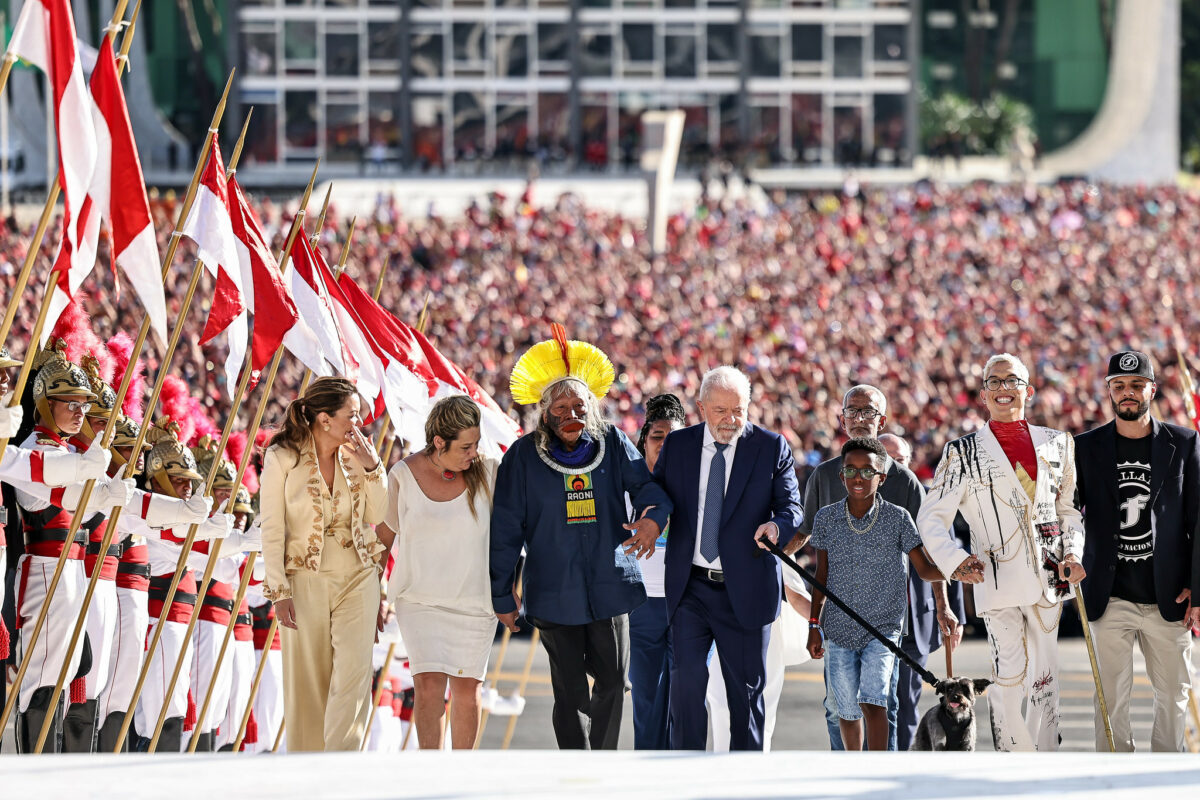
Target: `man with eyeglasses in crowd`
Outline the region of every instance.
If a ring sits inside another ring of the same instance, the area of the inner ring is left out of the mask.
[[[1074,441],[1066,432],[1028,424],[1024,409],[1034,393],[1027,367],[1015,355],[1004,353],[992,356],[984,366],[980,397],[991,417],[983,429],[948,443],[916,522],[927,552],[945,577],[974,584],[975,609],[985,620],[992,655],[993,683],[988,692],[995,749],[1054,751],[1059,747],[1059,699],[1057,639],[1063,600],[1071,597],[1072,585],[1082,580],[1084,532],[1081,516],[1073,503],[1076,483]],[[958,512],[970,527],[970,552],[950,532]]]
[[[847,492],[840,473],[843,461],[841,454],[817,465],[806,486],[800,530],[787,549],[788,553],[796,553],[811,537],[813,520],[820,509],[847,498]],[[882,391],[871,385],[861,384],[853,387],[845,394],[839,416],[844,431],[850,439],[875,439],[886,420],[887,403]],[[914,522],[924,498],[924,491],[915,475],[890,457],[886,457],[885,478],[878,491],[881,498],[908,511]],[[918,600],[932,590],[936,611],[937,625],[943,635],[950,636],[960,629],[960,623],[948,604],[945,582],[927,584],[910,573],[910,601]],[[827,669],[825,710],[831,750],[844,750],[836,705],[830,686]],[[888,750],[896,750],[898,745],[897,726],[898,705],[897,696],[899,672],[893,677],[887,711],[889,727]],[[914,615],[920,605],[924,614],[931,613],[923,603],[914,603]],[[921,595],[912,594],[915,582]]]

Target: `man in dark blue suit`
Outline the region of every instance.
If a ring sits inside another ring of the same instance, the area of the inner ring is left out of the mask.
[[[779,613],[782,590],[780,567],[757,541],[764,538],[783,546],[793,536],[802,514],[791,448],[781,436],[746,422],[751,391],[748,378],[736,368],[725,366],[709,371],[703,378],[698,406],[704,423],[668,434],[653,473],[672,501],[671,532],[666,555],[665,584],[673,659],[670,694],[671,748],[704,750],[707,738],[705,692],[708,680],[707,657],[715,640],[725,681],[730,715],[730,750],[759,750],[763,749],[765,661],[770,627]]]
[[[1106,382],[1115,420],[1076,437],[1077,503],[1083,514],[1086,535],[1083,562],[1087,575],[1082,586],[1116,749],[1123,752],[1135,749],[1129,719],[1129,703],[1133,680],[1132,650],[1135,639],[1141,648],[1156,701],[1151,742],[1152,750],[1181,752],[1185,749],[1185,718],[1190,672],[1191,628],[1200,623],[1200,606],[1195,605],[1200,588],[1200,550],[1195,544],[1200,522],[1200,444],[1195,430],[1161,422],[1150,415],[1150,403],[1157,390],[1150,358],[1140,351],[1122,351],[1111,356]],[[1097,708],[1096,719],[1097,750],[1108,749],[1103,720]]]

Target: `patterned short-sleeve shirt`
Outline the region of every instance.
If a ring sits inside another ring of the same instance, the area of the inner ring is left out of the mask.
[[[828,563],[827,587],[881,632],[888,635],[900,633],[907,604],[907,554],[922,542],[908,511],[876,496],[877,518],[869,530],[858,534],[847,522],[846,500],[821,508],[814,519],[811,543],[814,548],[826,551]],[[830,600],[824,604],[822,625],[825,638],[846,649],[860,649],[873,639],[871,635]],[[854,520],[854,528],[862,530],[876,511],[874,507],[862,520]]]

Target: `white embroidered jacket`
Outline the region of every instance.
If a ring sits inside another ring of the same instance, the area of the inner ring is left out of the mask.
[[[313,443],[310,439],[299,454],[278,446],[267,448],[260,484],[260,515],[262,535],[262,554],[265,570],[263,593],[272,602],[292,596],[288,575],[299,571],[318,572],[326,536],[326,518],[336,504],[348,504],[351,516],[350,533],[354,548],[364,568],[375,565],[384,548],[371,527],[383,521],[387,504],[387,488],[382,463],[369,473],[341,447],[338,452],[338,470],[335,474],[335,489],[332,498],[326,497]]]
[[[1002,448],[989,426],[947,444],[931,487],[923,503],[916,522],[925,547],[936,566],[948,578],[968,555],[951,533],[956,513],[961,513],[971,529],[971,551],[985,564],[984,581],[973,586],[976,611],[1036,604],[1041,599],[1054,603],[1071,595],[1046,563],[1060,561],[1069,554],[1082,561],[1084,530],[1080,513],[1073,505],[1076,479],[1073,437],[1064,432],[1031,424],[1029,428],[1037,460],[1035,502],[1031,502]]]

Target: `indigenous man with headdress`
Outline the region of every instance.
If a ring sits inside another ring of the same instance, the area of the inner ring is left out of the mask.
[[[182,651],[185,664],[192,661],[192,649],[189,642],[185,653],[186,629],[197,599],[197,584],[193,569],[203,570],[208,557],[191,553],[167,614],[163,632],[154,651],[148,654],[151,664],[135,715],[135,725],[139,736],[138,749],[148,747],[163,705],[168,705],[168,712],[159,741],[157,752],[180,752],[185,719],[189,712],[188,696],[189,682],[182,674],[167,697],[167,685]],[[178,441],[179,423],[168,418],[149,432],[156,438],[146,460],[145,487],[150,492],[184,500],[191,499],[197,482],[202,481],[192,452]],[[181,528],[161,530],[160,537],[147,539],[151,578],[149,588],[149,640],[160,617],[188,530]],[[199,526],[195,539],[201,541],[227,538],[232,529],[233,516],[218,513]]]
[[[649,557],[672,509],[671,501],[653,480],[640,453],[620,430],[603,420],[600,405],[614,378],[614,366],[600,350],[586,342],[568,341],[562,327],[555,324],[552,339],[536,344],[516,363],[511,378],[512,397],[521,404],[537,404],[538,428],[515,442],[504,457],[497,473],[491,531],[490,569],[494,610],[501,621],[515,631],[519,602],[513,587],[518,559],[525,547],[525,615],[540,631],[549,657],[554,698],[553,724],[560,749],[616,749],[618,740],[629,654],[628,613],[646,600],[637,557]],[[625,493],[632,499],[636,522],[626,524]],[[588,675],[595,681],[589,693]]]
[[[16,499],[22,522],[25,551],[18,565],[18,627],[33,624],[47,600],[48,590],[60,554],[67,548],[68,560],[47,611],[44,626],[32,649],[23,647],[22,657],[32,664],[21,685],[16,733],[19,751],[31,752],[47,714],[53,719],[47,750],[57,752],[61,746],[59,726],[61,711],[49,708],[53,688],[64,662],[69,662],[69,674],[75,674],[87,649],[86,639],[70,654],[67,650],[86,582],[82,561],[89,534],[82,526],[71,542],[66,539],[82,493],[83,483],[50,491],[49,498],[16,486]],[[95,396],[85,371],[64,359],[62,340],[55,340],[51,349],[38,354],[37,371],[29,396],[35,412],[29,415],[36,424],[21,446],[49,453],[75,453],[67,438],[78,433]],[[119,480],[106,480],[95,485],[85,515],[126,504],[133,487]]]

